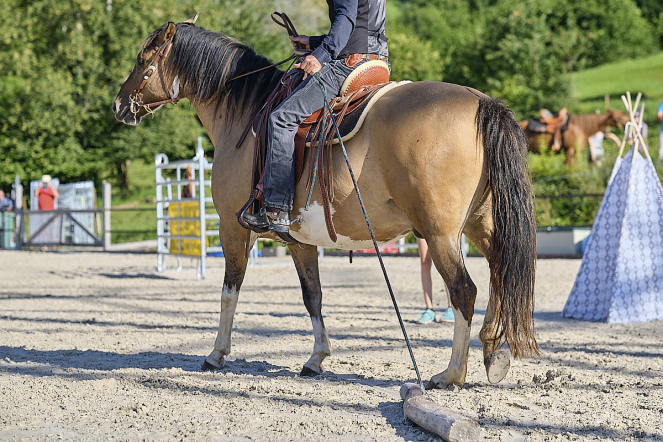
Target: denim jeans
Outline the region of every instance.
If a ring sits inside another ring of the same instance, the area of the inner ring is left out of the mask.
[[[293,92],[290,96],[277,107],[269,117],[268,126],[268,142],[264,177],[263,182],[263,190],[267,207],[292,211],[295,186],[295,166],[294,162],[295,136],[298,128],[305,119],[324,106],[324,97],[320,84],[315,78],[308,76]],[[338,93],[342,84],[350,73],[361,63],[351,68],[346,65],[344,59],[330,61],[324,64],[318,73],[326,88],[327,100],[333,99]]]

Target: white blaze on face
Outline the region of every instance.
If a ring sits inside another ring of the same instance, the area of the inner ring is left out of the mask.
[[[301,207],[299,216],[300,222],[300,227],[298,231],[291,230],[290,235],[297,240],[302,243],[313,245],[349,250],[360,250],[373,248],[373,244],[372,240],[354,240],[349,237],[337,234],[337,242],[335,243],[330,239],[327,230],[323,206],[315,200],[310,206],[308,211]],[[399,238],[395,238],[386,242],[378,242],[379,246],[393,241]],[[332,206],[331,211],[332,215],[336,212]]]
[[[178,76],[177,75],[174,79],[172,89],[171,98],[174,99],[178,97],[180,89],[180,81]]]

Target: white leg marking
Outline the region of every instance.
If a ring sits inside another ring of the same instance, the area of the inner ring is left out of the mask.
[[[207,362],[216,367],[224,366],[224,356],[230,353],[231,341],[231,334],[233,321],[238,299],[239,293],[235,287],[223,286],[221,300],[221,308],[219,326],[217,337],[214,344],[214,349],[211,354],[207,357]]]
[[[469,348],[471,327],[464,318],[462,312],[454,307],[452,307],[455,319],[454,324],[454,331],[451,360],[447,369],[452,381],[457,382],[459,378],[464,382],[466,371],[467,359]]]
[[[312,355],[305,365],[307,367],[317,372],[323,372],[322,363],[325,358],[331,354],[329,341],[326,330],[321,321],[317,318],[311,318],[315,340],[314,349]]]

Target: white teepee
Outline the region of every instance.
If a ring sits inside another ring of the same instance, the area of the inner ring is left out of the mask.
[[[629,94],[628,99],[622,97],[631,116],[631,122],[627,124],[626,132],[636,135],[633,147],[625,157],[621,158],[626,138],[623,142],[590,236],[576,280],[562,313],[566,317],[615,323],[642,322],[663,319],[663,190],[653,164],[635,123]],[[639,146],[643,146],[644,158],[639,151]],[[635,109],[640,98],[638,94]]]

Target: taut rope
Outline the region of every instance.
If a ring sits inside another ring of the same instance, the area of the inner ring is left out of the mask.
[[[425,395],[425,388],[421,379],[420,373],[415,359],[403,321],[386,270],[367,212],[354,174],[339,130],[335,119],[331,118],[332,123],[337,134],[349,172],[351,176],[356,193],[371,236],[372,241],[385,279],[398,320],[416,373],[418,383],[422,391]],[[323,93],[325,112],[333,113],[331,108],[330,110],[325,86],[317,72],[313,76],[318,82]],[[324,126],[324,119],[322,123]],[[312,189],[314,183],[311,186]]]

